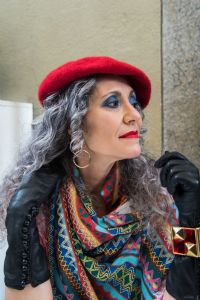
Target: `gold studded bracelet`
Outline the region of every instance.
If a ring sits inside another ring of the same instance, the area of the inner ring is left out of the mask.
[[[197,257],[195,258],[200,257],[200,227],[196,228],[191,228],[183,227],[173,226],[171,232],[172,240],[173,254],[183,255],[188,256]]]

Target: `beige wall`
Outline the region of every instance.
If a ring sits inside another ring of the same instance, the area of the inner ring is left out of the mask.
[[[40,114],[41,109],[37,101],[37,87],[44,76],[52,69],[69,60],[91,55],[105,55],[112,56],[118,59],[124,60],[141,68],[148,74],[152,81],[152,100],[146,112],[146,125],[148,129],[146,140],[146,148],[158,156],[161,150],[161,88],[160,27],[160,0],[154,0],[48,0],[8,0],[10,1],[0,0],[0,17],[1,21],[0,32],[0,99],[7,100],[32,102],[34,106],[34,115]]]

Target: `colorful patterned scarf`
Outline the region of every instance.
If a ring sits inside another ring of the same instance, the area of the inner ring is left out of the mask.
[[[104,201],[107,209],[106,215],[99,218],[93,207],[91,199],[83,191],[84,184],[78,168],[71,163],[67,163],[68,175],[62,182],[58,182],[56,190],[51,200],[51,205],[49,213],[48,238],[48,256],[54,300],[77,299],[89,299],[93,300],[98,299],[105,300],[136,299],[162,299],[163,291],[163,281],[170,266],[173,258],[170,252],[170,242],[163,233],[155,231],[155,241],[153,242],[147,238],[146,231],[142,229],[142,221],[139,214],[131,212],[128,199],[124,194],[120,182],[119,168],[117,162],[113,167],[105,180],[100,192],[101,197],[99,201]]]

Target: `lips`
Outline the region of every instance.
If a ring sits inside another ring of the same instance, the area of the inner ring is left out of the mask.
[[[140,138],[139,134],[138,136],[138,131],[132,131],[128,132],[125,134],[119,137],[122,138],[128,138],[126,137],[133,138]]]

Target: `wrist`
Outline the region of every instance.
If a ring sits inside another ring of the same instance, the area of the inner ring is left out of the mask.
[[[200,227],[200,213],[195,212],[191,213],[190,211],[190,213],[186,213],[180,212],[179,215],[179,222],[180,226],[185,227],[193,228],[198,227]]]
[[[170,295],[174,297],[175,299],[180,300],[198,299],[199,293],[199,276],[198,278],[199,270],[199,259],[196,258],[183,255],[175,255],[174,259],[167,275],[166,282],[166,289]]]

